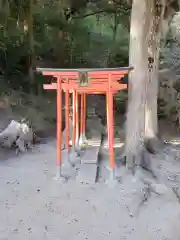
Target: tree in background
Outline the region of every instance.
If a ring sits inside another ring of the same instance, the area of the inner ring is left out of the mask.
[[[134,68],[129,77],[129,100],[127,118],[126,148],[127,164],[128,168],[132,168],[137,165],[141,165],[142,155],[144,152],[145,145],[156,138],[158,130],[157,125],[157,106],[158,84],[159,55],[161,39],[163,31],[164,23],[168,26],[173,14],[177,9],[177,1],[159,0],[150,1],[146,0],[133,0],[132,4],[131,19],[130,42],[130,53],[129,55],[130,63]],[[151,150],[154,151],[154,150],[151,145]]]
[[[48,0],[32,0],[10,1],[6,0],[1,2],[0,33],[0,51],[1,79],[1,83],[6,85],[11,88],[20,89],[27,92],[37,92],[37,85],[39,85],[39,76],[36,75],[35,70],[36,65],[47,67],[98,67],[128,65],[128,26],[130,9],[127,6],[126,1],[106,1],[108,0],[97,1],[79,0],[81,1],[67,0],[50,1]]]

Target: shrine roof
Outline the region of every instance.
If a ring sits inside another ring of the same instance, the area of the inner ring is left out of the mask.
[[[126,67],[112,68],[81,68],[69,69],[65,68],[67,69],[55,68],[38,68],[38,67],[36,68],[37,72],[58,72],[56,73],[61,72],[70,72],[68,73],[73,72],[102,72],[106,71],[104,72],[110,71],[108,72],[124,71],[129,71],[133,69],[133,67],[132,67],[128,66],[130,67]]]

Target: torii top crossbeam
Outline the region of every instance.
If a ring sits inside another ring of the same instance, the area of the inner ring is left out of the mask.
[[[105,93],[108,89],[110,84],[111,90],[111,91],[116,92],[125,88],[126,88],[126,84],[119,84],[118,81],[119,80],[127,74],[131,68],[129,67],[123,67],[121,68],[109,68],[97,69],[99,68],[90,69],[86,68],[82,69],[59,69],[41,68],[37,68],[37,70],[43,73],[43,75],[53,76],[57,78],[61,76],[61,88],[64,90],[71,90],[73,89],[79,92],[83,92],[92,93],[96,94],[98,89],[99,93]],[[54,89],[56,89],[56,85],[54,84],[50,86],[45,85],[44,88],[47,89],[51,89],[54,85]]]
[[[107,99],[106,103],[107,115],[108,141],[109,145],[110,167],[112,171],[112,175],[114,178],[114,170],[115,166],[114,155],[114,127],[113,104],[113,95],[120,90],[126,89],[128,84],[121,83],[119,80],[125,76],[133,68],[129,67],[121,67],[119,68],[95,68],[87,69],[89,68],[75,69],[64,69],[42,68],[37,68],[37,71],[41,73],[46,76],[52,76],[56,78],[56,83],[44,84],[44,89],[52,89],[57,90],[57,165],[58,169],[57,173],[60,178],[61,176],[61,162],[62,164],[61,155],[62,133],[62,91],[66,92],[65,93],[66,125],[66,148],[69,149],[69,94],[72,93],[73,97],[73,120],[74,124],[73,135],[73,143],[75,146],[75,141],[78,142],[81,135],[85,133],[85,118],[86,94],[105,94]],[[82,96],[81,97],[81,128],[79,132],[79,126],[78,99],[78,95]]]

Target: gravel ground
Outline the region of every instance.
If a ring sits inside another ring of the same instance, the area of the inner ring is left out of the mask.
[[[76,170],[71,168],[68,164],[64,163],[64,171],[72,177],[67,183],[61,184],[53,179],[55,171],[55,164],[56,152],[55,141],[51,140],[50,142],[36,147],[33,152],[17,157],[12,157],[13,153],[7,157],[5,153],[0,155],[0,240],[32,240],[66,240],[93,240],[108,240],[106,239],[129,240],[180,240],[180,203],[171,190],[162,195],[153,194],[149,199],[141,208],[137,217],[129,217],[129,208],[133,203],[134,190],[138,183],[132,182],[132,178],[128,176],[123,179],[116,187],[111,188],[104,182],[107,176],[105,167],[101,165],[101,181],[93,185],[83,185],[74,180],[76,174]],[[165,163],[162,168],[164,172],[170,172],[179,177],[180,165],[178,160],[173,160],[173,164],[165,158]],[[63,158],[66,162],[66,154],[63,152]],[[120,170],[123,171],[123,166]]]

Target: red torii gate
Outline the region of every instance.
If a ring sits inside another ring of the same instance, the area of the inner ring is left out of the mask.
[[[52,76],[56,78],[56,83],[46,84],[43,85],[44,89],[57,91],[57,163],[56,161],[57,169],[57,179],[62,177],[61,171],[62,159],[61,149],[62,141],[62,91],[66,92],[65,93],[65,103],[66,143],[66,148],[69,154],[69,132],[70,126],[69,122],[70,106],[70,93],[72,93],[73,103],[73,133],[72,137],[73,147],[75,147],[76,141],[78,141],[80,136],[85,136],[86,103],[86,94],[106,94],[107,125],[108,131],[108,141],[110,161],[110,168],[112,171],[112,177],[114,178],[115,163],[114,156],[114,126],[113,103],[113,95],[119,91],[127,88],[127,84],[119,83],[119,80],[125,76],[133,68],[129,67],[120,67],[122,68],[86,69],[61,69],[39,68],[36,70],[46,76]],[[80,130],[79,127],[79,105],[78,98],[79,94],[81,97]]]

